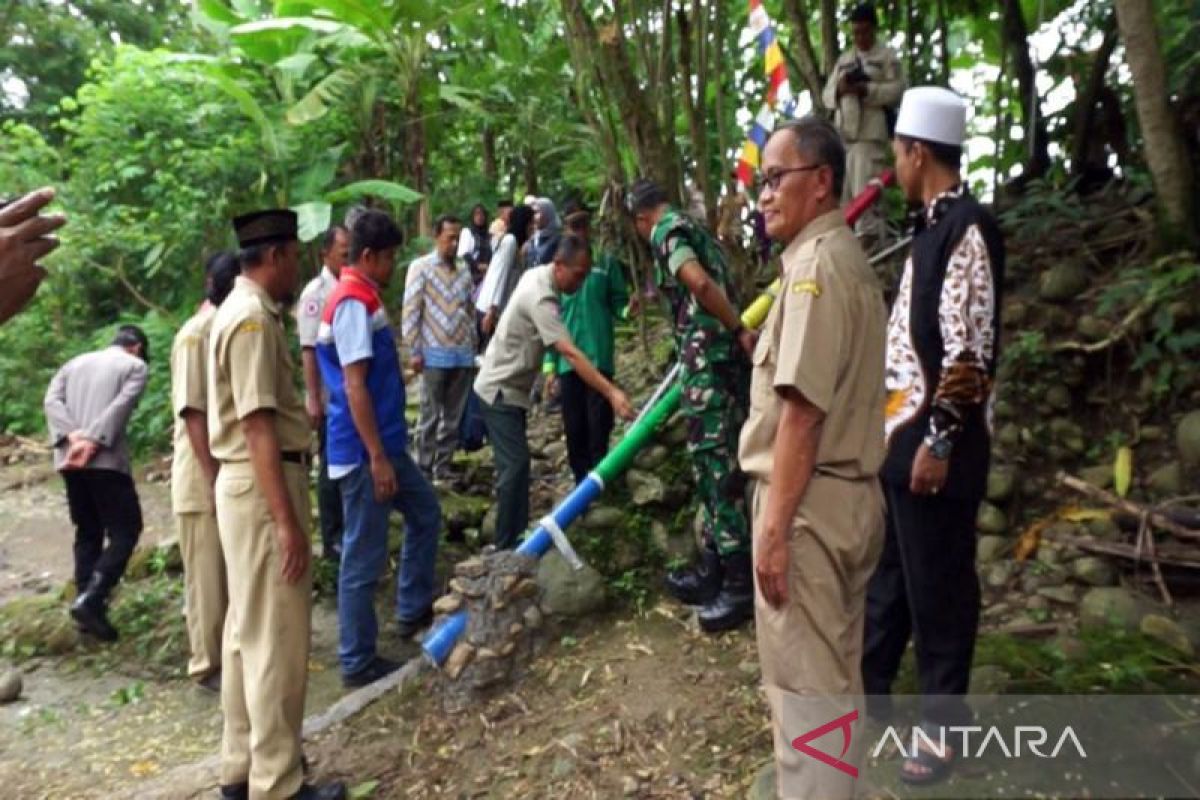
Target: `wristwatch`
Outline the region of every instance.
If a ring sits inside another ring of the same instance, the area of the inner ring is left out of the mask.
[[[936,459],[940,461],[945,461],[949,459],[953,446],[952,441],[947,437],[930,434],[925,437],[923,441],[928,448],[931,455]]]

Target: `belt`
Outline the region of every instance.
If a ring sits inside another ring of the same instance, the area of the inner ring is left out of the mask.
[[[304,451],[285,451],[281,453],[281,461],[303,465],[308,465],[309,461],[309,454]]]

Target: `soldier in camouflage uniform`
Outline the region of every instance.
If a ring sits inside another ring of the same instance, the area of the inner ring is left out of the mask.
[[[744,477],[736,463],[738,436],[748,408],[749,358],[758,336],[743,326],[735,304],[727,261],[713,237],[695,220],[669,206],[663,189],[645,179],[632,186],[628,206],[639,234],[650,242],[656,260],[658,284],[670,301],[675,320],[675,341],[682,367],[682,407],[688,427],[688,448],[701,501],[705,544],[699,565],[667,575],[667,590],[683,602],[702,606],[699,615],[700,625],[709,633],[734,628],[754,617],[749,525],[744,500]]]

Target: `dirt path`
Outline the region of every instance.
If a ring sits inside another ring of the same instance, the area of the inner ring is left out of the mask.
[[[48,451],[41,455],[26,456],[12,465],[0,461],[0,554],[0,604],[16,597],[58,590],[72,578],[72,550],[73,534],[62,481],[54,471]],[[152,546],[171,537],[173,533],[169,485],[161,482],[148,482],[139,474],[137,489],[144,516],[144,529],[139,546]]]
[[[217,753],[222,719],[217,696],[200,690],[184,677],[186,646],[182,620],[181,578],[166,575],[121,586],[114,605],[114,618],[128,635],[115,648],[77,639],[66,620],[65,602],[58,597],[72,574],[72,532],[62,484],[44,454],[0,466],[0,601],[29,603],[28,609],[69,632],[67,654],[22,661],[24,691],[20,700],[0,708],[0,795],[17,798],[85,798],[129,788],[169,769]],[[331,602],[315,605],[313,651],[310,663],[309,713],[321,711],[343,694],[336,664],[336,620]],[[169,485],[147,479],[139,470],[138,491],[146,524],[139,546],[152,547],[173,536]],[[8,659],[0,657],[0,671],[9,666]]]
[[[443,714],[433,689],[435,676],[379,702],[350,723],[323,736],[309,748],[326,769],[356,786],[375,785],[373,798],[610,798],[623,796],[665,798],[745,798],[756,771],[770,753],[766,709],[762,699],[752,630],[711,638],[696,631],[691,613],[672,603],[663,603],[633,619],[606,618],[590,624],[576,623],[552,642],[525,679],[496,699],[456,715]]]

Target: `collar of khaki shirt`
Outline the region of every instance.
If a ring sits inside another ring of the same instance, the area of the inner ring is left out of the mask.
[[[781,259],[786,271],[791,262],[798,256],[801,249],[807,244],[822,235],[832,232],[845,225],[842,209],[837,208],[822,215],[813,220],[794,238],[781,255]]]
[[[236,277],[236,285],[241,287],[259,299],[267,311],[275,317],[280,318],[282,313],[282,308],[279,302],[273,299],[263,286],[243,275]]]

